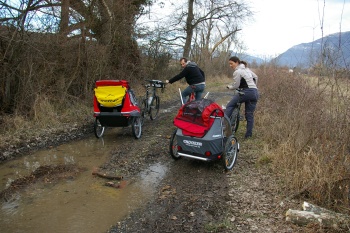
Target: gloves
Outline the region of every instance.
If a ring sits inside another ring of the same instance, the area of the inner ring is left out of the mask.
[[[167,83],[169,83],[169,80],[164,81]]]

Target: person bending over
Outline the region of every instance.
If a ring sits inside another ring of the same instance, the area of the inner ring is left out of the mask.
[[[204,73],[198,66],[195,62],[192,62],[183,57],[183,58],[180,59],[180,65],[182,66],[183,70],[178,74],[172,78],[168,80],[166,80],[166,83],[170,83],[171,84],[183,78],[185,78],[187,83],[189,86],[184,89],[181,94],[182,95],[182,99],[185,100],[185,98],[190,96],[193,90],[195,94],[195,100],[200,100],[205,88],[205,75]]]

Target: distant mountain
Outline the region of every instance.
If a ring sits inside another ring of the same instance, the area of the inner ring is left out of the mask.
[[[271,61],[281,66],[286,66],[290,68],[296,67],[301,68],[308,68],[313,66],[318,63],[323,59],[323,63],[327,66],[335,68],[350,68],[350,32],[345,32],[341,33],[334,33],[309,43],[304,43],[294,46]]]
[[[268,61],[258,57],[253,56],[243,53],[239,53],[231,52],[230,56],[236,56],[240,58],[240,60],[245,61],[247,62],[249,66],[254,66],[263,64],[270,61]]]
[[[239,56],[240,60],[242,60],[246,61],[249,65],[250,66],[260,65],[267,62],[267,61],[261,58],[249,55],[241,54]]]

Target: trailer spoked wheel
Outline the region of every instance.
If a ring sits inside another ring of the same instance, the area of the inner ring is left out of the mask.
[[[141,137],[142,131],[142,118],[141,116],[139,117],[133,117],[132,124],[132,132],[135,138],[138,139]]]
[[[98,118],[95,118],[94,127],[94,133],[97,138],[99,138],[103,136],[105,129],[105,127],[101,125],[101,124]]]
[[[177,135],[176,137],[177,128],[173,133],[170,140],[169,151],[170,149],[170,154],[174,160],[177,160],[181,158],[181,156],[179,156],[177,152],[178,152],[178,148]]]
[[[226,170],[231,170],[235,164],[236,162],[239,149],[239,143],[238,143],[236,138],[232,135],[228,137],[226,142],[225,145],[225,150],[223,156],[223,161],[225,169]]]

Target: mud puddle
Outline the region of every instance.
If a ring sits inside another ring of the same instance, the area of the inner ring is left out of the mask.
[[[47,150],[43,150],[5,163],[0,165],[0,187],[3,191],[13,180],[29,174],[40,166],[56,164],[75,164],[86,169],[75,178],[62,181],[54,185],[39,183],[17,194],[12,199],[1,202],[0,217],[0,232],[4,233],[23,232],[29,233],[46,232],[75,232],[96,233],[105,232],[131,211],[144,205],[154,194],[156,186],[165,175],[168,169],[167,165],[159,163],[152,164],[131,180],[125,179],[126,185],[120,189],[105,186],[106,179],[92,176],[92,170],[105,161],[111,151],[120,140],[126,140],[126,138],[116,136],[114,131],[120,129],[109,129],[102,139],[97,139],[93,136],[83,140],[66,144]]]

